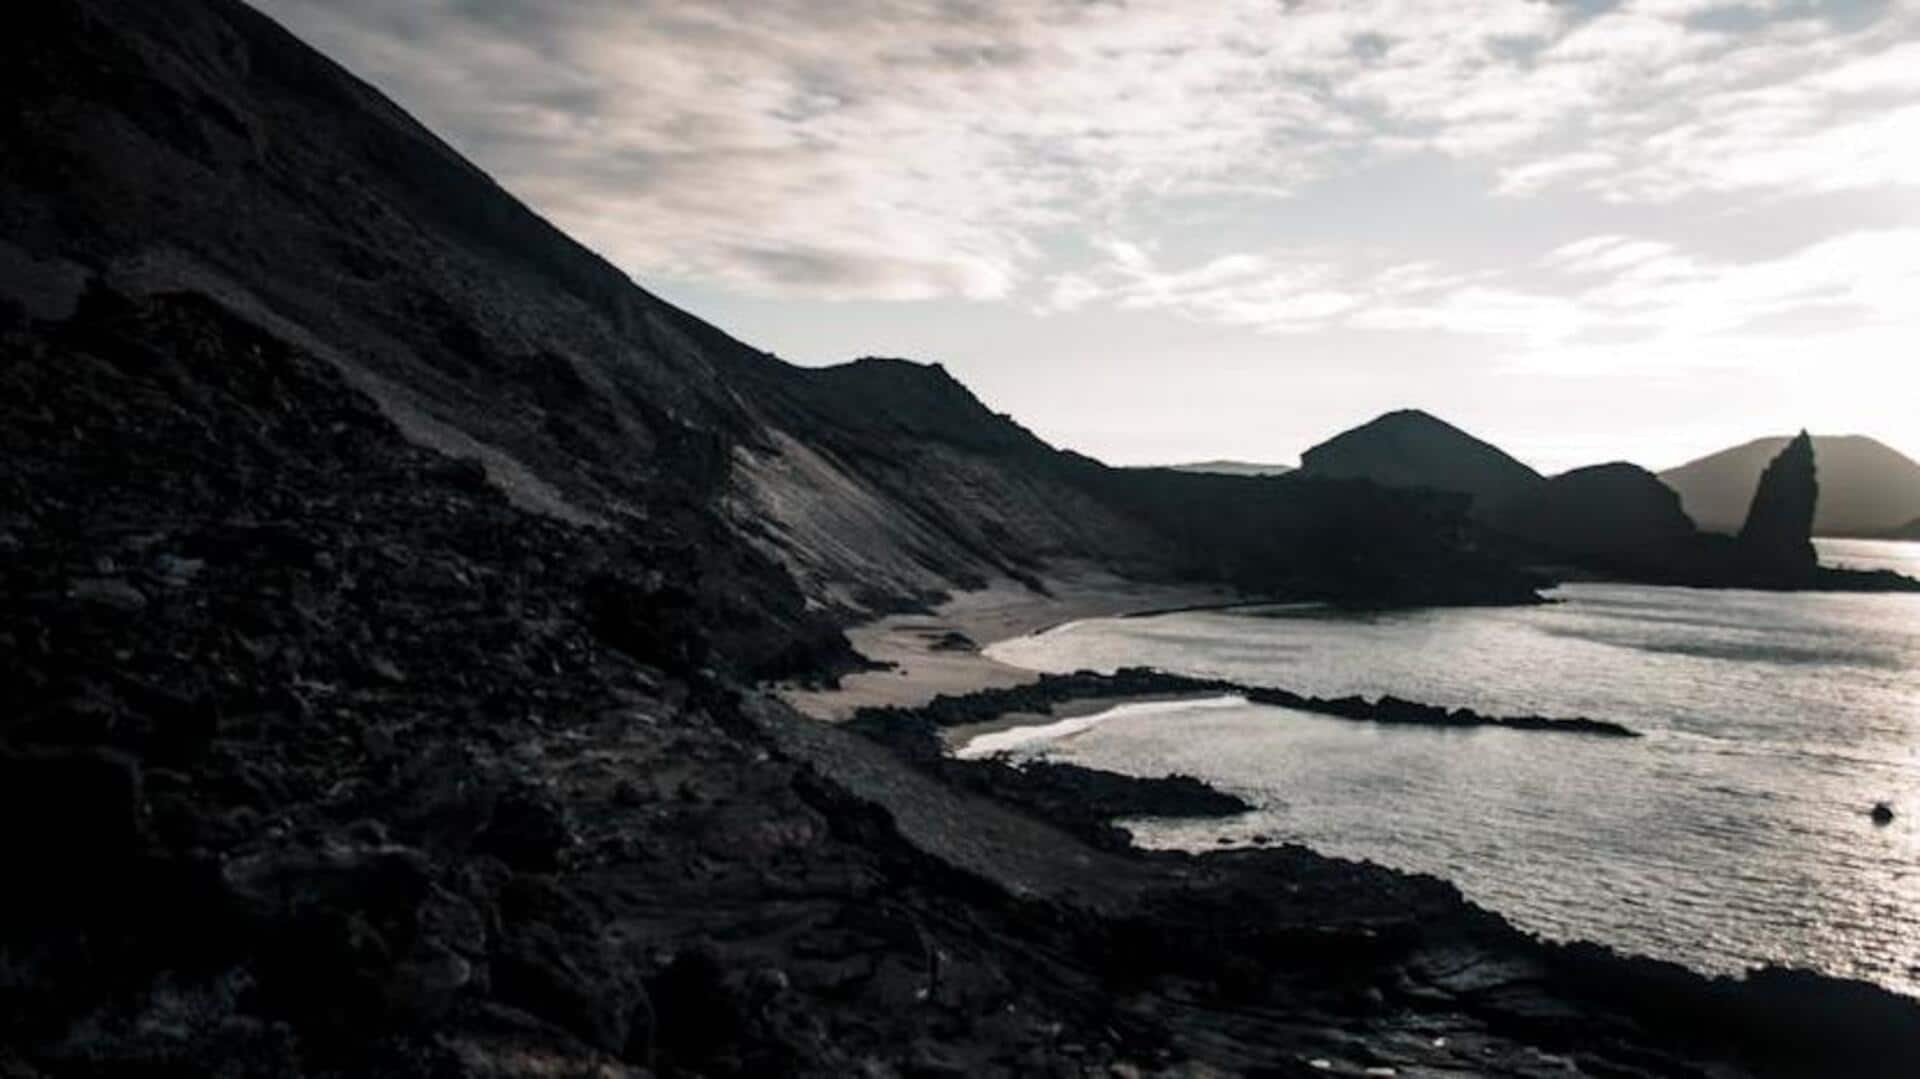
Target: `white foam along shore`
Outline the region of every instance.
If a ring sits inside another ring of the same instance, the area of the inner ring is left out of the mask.
[[[1190,711],[1246,706],[1249,702],[1239,694],[1208,697],[1124,701],[1090,714],[1061,719],[1051,723],[1024,724],[1015,726],[996,725],[997,729],[983,730],[969,736],[965,730],[955,732],[953,755],[961,759],[977,759],[1024,750],[1077,735],[1113,720],[1132,716],[1174,714]]]

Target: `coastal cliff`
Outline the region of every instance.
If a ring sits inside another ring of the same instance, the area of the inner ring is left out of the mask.
[[[817,370],[789,365],[662,301],[527,209],[376,92],[237,3],[114,5],[63,2],[38,8],[8,51],[11,109],[0,125],[7,165],[0,173],[0,303],[33,326],[69,320],[89,290],[137,302],[192,293],[332,366],[416,443],[479,463],[488,481],[529,512],[681,542],[689,531],[727,532],[743,596],[698,595],[711,608],[755,606],[768,629],[758,667],[792,666],[791,641],[814,653],[833,650],[832,624],[910,605],[999,576],[1033,579],[1052,561],[1088,561],[1153,580],[1205,577],[1259,592],[1297,586],[1316,595],[1355,586],[1367,603],[1431,599],[1389,594],[1401,580],[1454,579],[1463,599],[1525,599],[1528,581],[1467,552],[1444,500],[1307,483],[1222,486],[1214,476],[1137,475],[1053,448],[982,403],[938,366],[877,358]],[[1336,544],[1320,532],[1329,517],[1357,558],[1409,569],[1278,581],[1272,567],[1302,567]],[[1436,560],[1420,574],[1411,547],[1388,540],[1419,532]]]
[[[1076,1075],[1467,1071],[1516,1074],[1895,1073],[1920,1050],[1920,1005],[1869,986],[1777,971],[1733,981],[1525,937],[1442,882],[1288,849],[1197,857],[1108,847],[1037,813],[1076,780],[940,779],[855,734],[805,720],[761,689],[761,678],[825,679],[857,662],[840,631],[847,620],[1003,573],[1042,591],[1053,559],[1080,558],[1140,576],[1209,578],[1345,602],[1524,598],[1528,579],[1479,547],[1461,496],[1388,490],[1359,480],[1133,474],[1055,450],[983,406],[941,370],[885,360],[814,372],[791,368],[652,296],[540,219],[372,89],[233,0],[56,0],[18,12],[0,51],[0,600],[0,824],[9,882],[0,892],[0,1073],[12,1076]],[[1377,719],[1433,721],[1408,701],[1332,705]],[[1102,789],[1110,807],[1147,797],[1124,782]],[[1223,812],[1230,801],[1188,788],[1182,803]]]

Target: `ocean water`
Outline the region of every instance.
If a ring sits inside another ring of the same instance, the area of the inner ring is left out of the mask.
[[[1139,664],[1322,695],[1383,693],[1495,713],[1590,717],[1624,722],[1646,735],[1629,741],[1552,733],[1388,728],[1225,700],[1134,705],[999,747],[1137,775],[1190,773],[1249,799],[1258,811],[1226,822],[1127,821],[1141,844],[1201,849],[1263,837],[1448,878],[1474,899],[1544,937],[1591,940],[1721,973],[1773,961],[1871,981],[1920,996],[1920,595],[1778,594],[1579,583],[1555,591],[1555,605],[1525,609],[1459,609],[1359,615],[1290,608],[1083,621],[991,647],[995,659],[1052,672]],[[1822,542],[1826,562],[1920,573],[1920,544]],[[1894,822],[1879,826],[1868,814],[1882,800],[1895,809]]]

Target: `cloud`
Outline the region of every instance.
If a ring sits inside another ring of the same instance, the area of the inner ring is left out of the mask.
[[[1769,259],[1730,261],[1684,251],[1669,242],[1616,234],[1594,235],[1553,248],[1525,269],[1458,274],[1433,263],[1384,264],[1376,254],[1339,249],[1235,253],[1183,268],[1162,268],[1136,244],[1104,239],[1107,263],[1055,281],[1053,309],[1073,310],[1097,300],[1124,309],[1165,310],[1185,317],[1274,334],[1354,330],[1467,335],[1488,339],[1488,352],[1517,368],[1556,373],[1587,369],[1602,360],[1616,369],[1659,367],[1674,371],[1717,364],[1742,353],[1723,346],[1764,334],[1790,346],[1762,350],[1769,355],[1787,355],[1803,335],[1882,328],[1920,337],[1910,297],[1920,294],[1920,227],[1854,231],[1812,243]]]
[[[1327,247],[1225,254],[1185,268],[1165,267],[1138,244],[1109,237],[1095,241],[1107,260],[1092,267],[1056,277],[1043,311],[1075,310],[1097,300],[1127,310],[1163,310],[1190,319],[1274,334],[1312,332],[1350,326],[1366,328],[1412,328],[1412,314],[1397,324],[1381,312],[1471,286],[1476,276],[1448,273],[1432,262],[1391,262],[1379,255]]]
[[[1287,199],[1369,162],[1435,153],[1484,171],[1490,195],[1520,200],[1568,192],[1624,203],[1666,202],[1709,191],[1752,195],[1920,184],[1919,15],[1899,2],[1874,18],[1849,20],[1805,4],[1631,0],[1597,12],[1578,5],[1427,0],[1140,2],[1081,0],[764,0],[693,4],[662,0],[260,0],[260,6],[379,84],[538,208],[631,271],[767,295],[828,299],[1011,298],[1065,309],[1108,300],[1269,330],[1317,323],[1379,302],[1348,269],[1289,258],[1222,256],[1162,281],[1145,271],[1152,247],[1137,239],[1133,257],[1101,252],[1102,268],[1062,264],[1048,237],[1100,233],[1181,199]],[[1485,325],[1559,324],[1556,306],[1492,293],[1454,301]]]
[[[1337,271],[1330,263],[1276,254],[1227,254],[1184,269],[1165,269],[1140,245],[1111,237],[1095,240],[1095,246],[1106,254],[1105,261],[1089,270],[1064,274],[1054,280],[1042,311],[1075,310],[1097,300],[1128,310],[1164,310],[1197,320],[1270,332],[1319,328],[1329,318],[1355,306],[1361,298],[1329,286]]]
[[[1666,242],[1613,235],[1603,235],[1572,242],[1555,249],[1539,261],[1541,265],[1573,273],[1591,274],[1617,271],[1674,254],[1674,247]]]

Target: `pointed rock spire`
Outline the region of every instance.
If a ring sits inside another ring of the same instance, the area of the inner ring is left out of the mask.
[[[1778,454],[1763,472],[1739,540],[1743,553],[1756,568],[1779,574],[1806,574],[1818,565],[1811,538],[1819,491],[1814,447],[1810,435],[1804,430]]]

